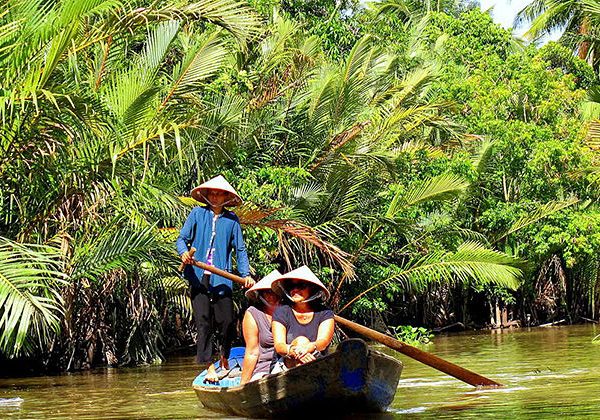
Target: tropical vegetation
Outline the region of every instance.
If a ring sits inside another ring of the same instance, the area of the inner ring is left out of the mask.
[[[201,2],[84,0],[38,1],[4,0],[0,20],[0,361],[5,366],[25,361],[37,369],[74,370],[102,364],[119,365],[159,362],[167,352],[189,347],[194,335],[186,282],[178,276],[174,239],[194,202],[188,191],[203,180],[222,173],[246,200],[236,211],[242,220],[254,277],[308,263],[331,289],[333,309],[371,326],[426,342],[430,333],[419,327],[442,328],[452,324],[478,327],[598,318],[600,226],[598,207],[598,127],[594,121],[595,68],[574,55],[571,44],[525,45],[470,2],[383,1],[366,4],[349,1],[210,0]],[[586,8],[590,22],[596,22],[590,5]]]

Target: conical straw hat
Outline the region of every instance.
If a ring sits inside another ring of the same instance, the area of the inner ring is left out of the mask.
[[[235,190],[221,174],[220,176],[215,177],[195,188],[191,192],[191,196],[196,200],[210,205],[207,199],[208,190],[212,189],[224,191],[229,193],[225,203],[226,206],[237,206],[242,204],[242,200]]]
[[[330,293],[324,285],[308,267],[304,265],[285,274],[273,281],[272,285],[272,289],[276,294],[281,294],[281,288],[278,286],[282,283],[280,282],[290,279],[302,280],[317,286],[325,292],[326,299],[329,299]]]
[[[271,290],[271,286],[273,281],[278,279],[281,277],[281,273],[278,270],[274,270],[260,280],[253,286],[245,292],[245,296],[250,299],[254,300],[258,300],[258,291],[263,290]]]

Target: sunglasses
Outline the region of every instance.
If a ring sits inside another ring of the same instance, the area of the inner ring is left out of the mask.
[[[208,195],[223,196],[230,194],[226,191],[220,190],[216,190],[212,189],[207,192]]]
[[[286,282],[286,287],[288,290],[295,289],[305,289],[310,287],[310,285],[308,283],[300,281],[289,281],[291,282]]]

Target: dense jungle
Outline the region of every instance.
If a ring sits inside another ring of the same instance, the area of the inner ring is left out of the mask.
[[[222,173],[245,200],[236,211],[242,223],[254,278],[307,263],[332,292],[331,307],[339,314],[406,339],[426,340],[431,331],[597,322],[600,299],[600,80],[600,1],[534,0],[516,18],[529,28],[522,39],[496,24],[476,1],[387,0],[370,2],[346,0],[159,0],[152,2],[108,0],[0,0],[0,364],[2,370],[57,371],[158,363],[174,352],[190,351],[195,336],[186,281],[179,276],[175,241],[186,216],[197,203],[189,196],[191,188]],[[558,42],[542,42],[544,35],[565,28]],[[236,298],[241,313],[246,304],[240,289]]]

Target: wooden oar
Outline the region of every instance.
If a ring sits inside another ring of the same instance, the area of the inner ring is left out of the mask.
[[[420,362],[469,384],[475,386],[487,386],[498,387],[503,385],[499,383],[447,361],[439,357],[402,342],[384,334],[348,320],[337,315],[334,316],[336,322],[366,337],[385,345],[390,348],[400,352]],[[236,275],[202,263],[195,261],[194,265],[243,285],[245,283],[244,279]]]
[[[194,265],[202,269],[207,270],[213,273],[233,281],[242,285],[243,286],[247,283],[243,278],[223,270],[213,266],[208,265],[204,263],[194,260],[192,265]],[[192,259],[196,250],[193,246],[189,251]],[[186,263],[181,263],[179,270],[180,272],[184,270]]]
[[[191,247],[189,251],[188,251],[191,257],[193,258],[195,254],[196,250],[196,248],[195,247]],[[179,267],[179,272],[183,272],[185,268],[186,264],[182,262]]]
[[[385,345],[418,361],[456,378],[473,386],[487,386],[498,387],[503,385],[501,384],[443,359],[433,354],[424,351],[395,339],[387,335],[371,329],[336,315],[334,317],[336,322],[366,337]]]

